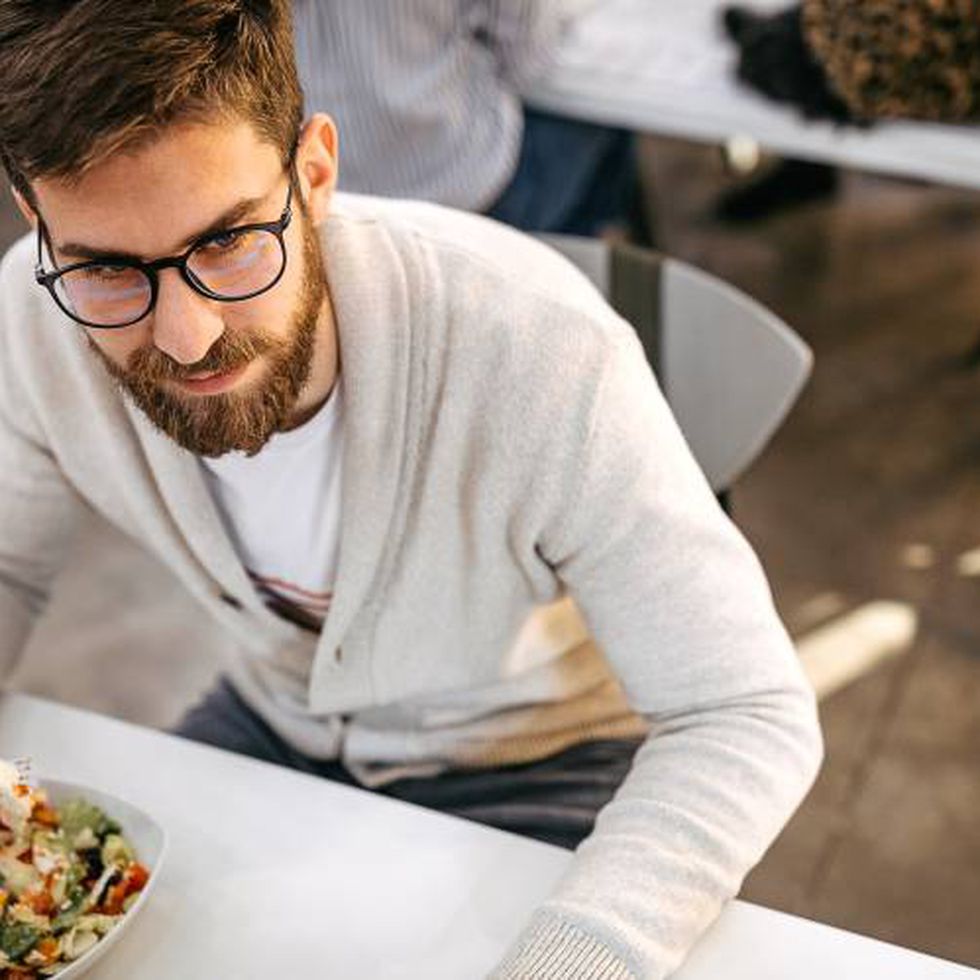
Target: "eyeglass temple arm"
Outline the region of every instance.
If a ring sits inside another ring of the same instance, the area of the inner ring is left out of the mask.
[[[36,282],[41,285],[47,286],[52,279],[55,278],[55,274],[44,271],[43,262],[43,245],[46,235],[42,221],[38,218],[36,223],[37,253],[34,274]]]

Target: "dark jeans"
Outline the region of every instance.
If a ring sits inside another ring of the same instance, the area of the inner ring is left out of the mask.
[[[375,790],[381,794],[571,849],[592,831],[596,813],[613,795],[628,771],[639,740],[606,740],[581,744],[544,760],[500,769],[482,770],[455,770],[433,778],[403,778]],[[349,772],[338,761],[324,761],[305,756],[289,746],[247,705],[224,679],[178,722],[175,733],[184,737],[350,785],[358,785]]]
[[[629,224],[637,197],[637,171],[633,135],[627,131],[585,123],[525,108],[525,126],[518,166],[511,183],[486,214],[524,231],[560,233],[594,236],[610,224]]]

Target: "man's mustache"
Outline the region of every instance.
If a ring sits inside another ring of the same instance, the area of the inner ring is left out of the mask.
[[[193,364],[182,364],[151,344],[138,350],[130,357],[126,372],[127,380],[153,384],[169,381],[177,381],[204,373],[227,373],[246,365],[257,357],[270,351],[275,345],[275,341],[262,333],[251,333],[246,336],[237,336],[226,332],[217,339],[203,358]]]

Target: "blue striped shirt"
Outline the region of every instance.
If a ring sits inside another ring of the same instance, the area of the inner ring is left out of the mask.
[[[294,0],[297,58],[308,111],[325,111],[335,119],[340,133],[340,187],[345,190],[388,196],[418,198],[475,211],[488,209],[508,184],[516,167],[524,127],[519,90],[547,67],[567,24],[592,0]]]

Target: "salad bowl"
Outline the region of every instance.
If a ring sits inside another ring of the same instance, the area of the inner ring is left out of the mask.
[[[121,833],[131,846],[139,862],[149,872],[149,876],[135,900],[115,926],[83,954],[53,974],[55,980],[76,980],[88,972],[122,937],[145,905],[158,879],[166,848],[166,835],[159,823],[139,808],[121,799],[91,787],[54,779],[40,779],[39,786],[47,795],[49,805],[59,811],[68,801],[80,799],[99,808],[121,828]]]

